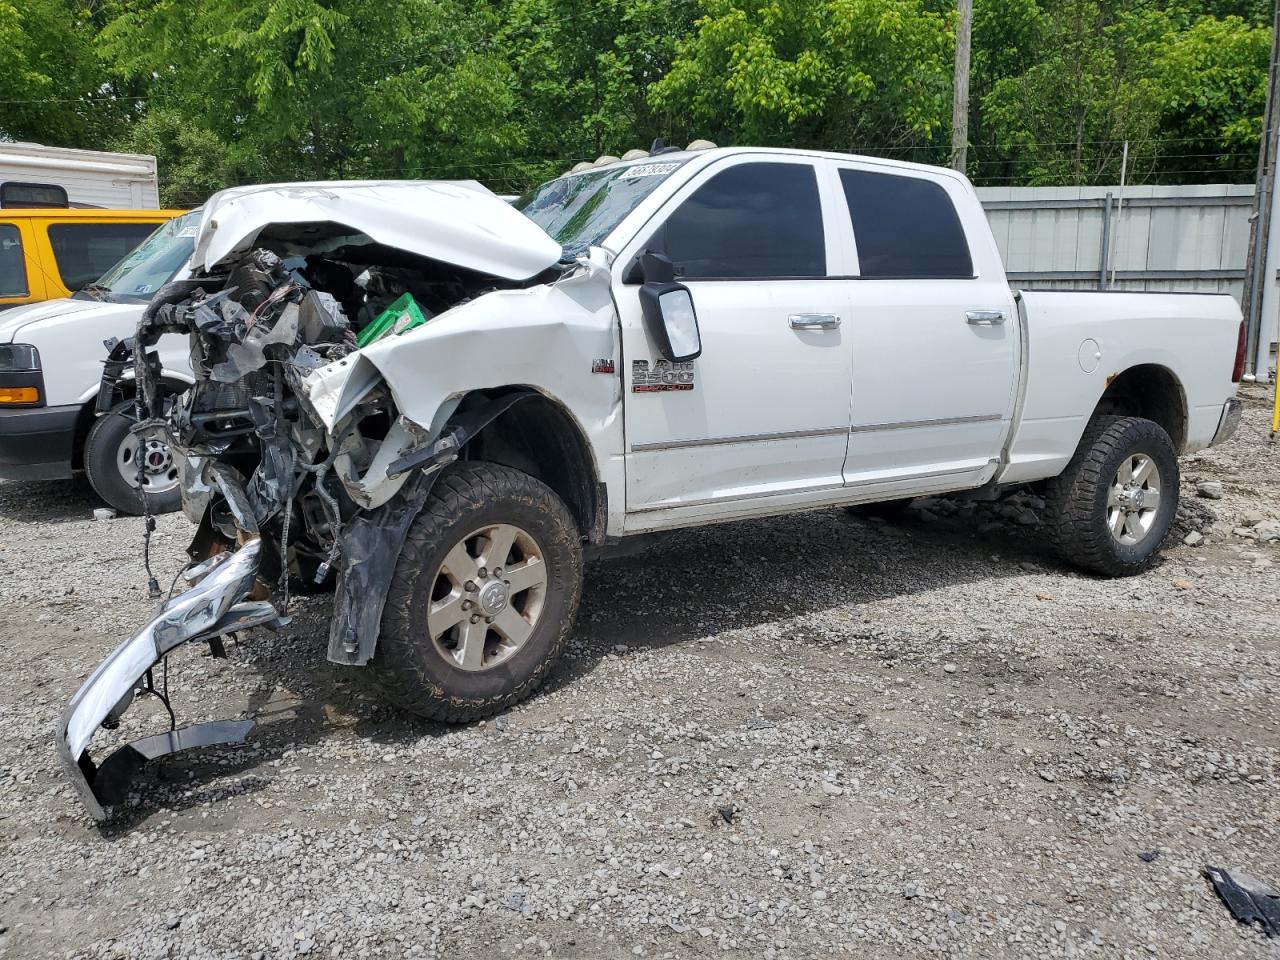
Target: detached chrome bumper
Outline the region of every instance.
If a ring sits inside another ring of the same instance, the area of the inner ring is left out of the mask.
[[[233,553],[222,554],[210,560],[193,587],[166,602],[144,628],[114,650],[79,689],[62,715],[54,733],[59,756],[91,815],[100,821],[106,818],[105,808],[125,800],[129,780],[148,761],[184,749],[243,741],[253,726],[253,721],[219,721],[189,725],[124,745],[96,765],[86,750],[99,725],[112,725],[127,710],[137,692],[148,689],[150,669],[178,645],[194,640],[209,639],[256,626],[280,624],[278,613],[270,602],[246,600],[255,585],[262,542],[254,537]]]
[[[1242,402],[1235,396],[1226,401],[1221,415],[1219,424],[1210,445],[1216,445],[1232,438],[1238,427],[1242,413]]]

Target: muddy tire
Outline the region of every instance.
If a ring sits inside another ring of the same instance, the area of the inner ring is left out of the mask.
[[[83,459],[86,476],[95,493],[109,505],[122,513],[136,515],[144,513],[143,496],[135,476],[139,458],[143,461],[143,482],[147,489],[148,508],[152,514],[171,513],[181,508],[181,494],[177,468],[165,444],[157,439],[143,439],[129,432],[136,421],[134,402],[130,400],[117,405],[107,414],[96,419],[86,438]]]
[[[544,681],[566,644],[578,607],[582,586],[582,548],[579,529],[561,499],[541,481],[511,468],[482,461],[454,465],[441,474],[411,529],[396,566],[383,615],[379,640],[370,668],[375,683],[391,703],[418,716],[449,722],[467,722],[493,715],[525,699]]]
[[[1158,560],[1158,552],[1174,519],[1178,502],[1179,476],[1175,447],[1165,430],[1150,420],[1134,417],[1098,416],[1090,422],[1067,468],[1047,483],[1045,525],[1054,548],[1063,560],[1085,570],[1113,577],[1132,576],[1148,569]]]

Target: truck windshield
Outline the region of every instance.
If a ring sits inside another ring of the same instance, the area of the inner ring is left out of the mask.
[[[543,184],[520,198],[513,205],[538,225],[562,246],[562,260],[571,260],[591,246],[600,242],[651,192],[686,160],[652,160],[625,166],[617,166],[561,177]]]
[[[201,214],[199,209],[165,223],[86,290],[89,294],[114,302],[148,302],[156,291],[175,276],[187,263],[192,253]]]

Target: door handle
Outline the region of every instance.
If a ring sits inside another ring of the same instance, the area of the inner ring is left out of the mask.
[[[971,310],[966,312],[966,321],[969,325],[984,326],[995,326],[1004,324],[1006,317],[1004,312],[1000,310]]]
[[[827,313],[799,313],[789,315],[788,320],[791,329],[806,330],[834,329],[838,327],[841,322],[839,315]]]

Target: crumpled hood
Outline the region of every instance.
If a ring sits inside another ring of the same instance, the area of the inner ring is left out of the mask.
[[[556,264],[562,253],[560,245],[525,216],[475,181],[337,181],[242,187],[219,191],[205,205],[192,261],[210,270],[226,257],[249,250],[267,225],[333,222],[368,236],[379,243],[484,274],[511,280],[525,280]]]
[[[25,327],[36,322],[48,320],[65,320],[85,311],[100,310],[105,307],[119,306],[98,301],[63,298],[22,305],[0,312],[0,343],[18,342],[17,333]],[[130,308],[136,312],[135,305]]]

